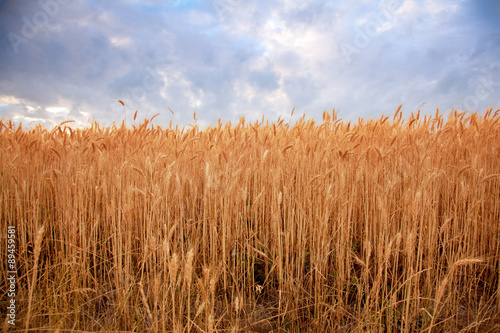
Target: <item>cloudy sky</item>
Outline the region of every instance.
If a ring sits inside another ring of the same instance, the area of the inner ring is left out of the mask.
[[[65,120],[76,120],[76,124],[87,125],[96,120],[102,124],[121,123],[125,114],[128,125],[133,124],[133,113],[138,110],[138,121],[160,112],[153,122],[165,126],[171,122],[181,125],[192,124],[195,111],[198,125],[204,126],[216,124],[217,120],[237,122],[242,115],[250,122],[264,118],[274,122],[280,115],[292,120],[303,115],[320,120],[324,110],[337,109],[341,118],[352,120],[392,115],[401,103],[405,114],[421,109],[423,113],[434,114],[437,107],[447,116],[452,108],[483,112],[489,107],[500,108],[500,2],[496,0],[381,0],[377,1],[219,0],[114,0],[0,0],[0,119],[11,119],[26,126],[39,123],[50,128]],[[117,100],[125,101],[125,109]],[[294,118],[289,117],[295,106]]]

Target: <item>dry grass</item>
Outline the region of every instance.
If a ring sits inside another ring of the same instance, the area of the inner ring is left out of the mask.
[[[25,130],[8,122],[0,122],[0,220],[4,250],[7,225],[16,225],[18,270],[17,329],[34,331],[223,332],[315,331],[320,332],[489,332],[500,331],[500,111],[488,110],[484,116],[452,113],[446,122],[438,112],[434,117],[414,115],[403,121],[399,108],[391,122],[387,117],[350,124],[337,119],[337,115],[325,113],[322,125],[303,119],[292,125],[284,122],[226,123],[201,131],[195,125],[187,129],[154,127],[147,121],[132,129],[121,127],[102,128],[96,123],[87,129],[72,129],[61,125],[49,131],[40,128]],[[1,264],[2,300],[6,299],[6,266]],[[2,263],[6,262],[6,252],[2,250]]]

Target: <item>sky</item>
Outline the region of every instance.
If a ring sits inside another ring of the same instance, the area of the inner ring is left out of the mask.
[[[127,125],[137,124],[159,113],[153,122],[160,126],[197,124],[201,127],[216,125],[218,120],[237,123],[242,116],[248,121],[286,119],[292,121],[303,116],[321,122],[323,112],[335,109],[343,120],[373,119],[393,115],[400,104],[405,116],[420,109],[425,114],[435,114],[437,107],[446,117],[452,109],[483,113],[489,108],[500,108],[500,0],[381,0],[377,1],[213,0],[113,0],[0,0],[0,118],[29,126],[40,124],[50,129],[65,120],[75,120],[74,125],[85,127],[96,121],[103,125],[120,124],[125,118]]]

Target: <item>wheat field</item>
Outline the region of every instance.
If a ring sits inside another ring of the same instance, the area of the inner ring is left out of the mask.
[[[500,111],[487,110],[483,115],[452,112],[446,120],[438,111],[434,116],[414,114],[403,120],[401,106],[393,116],[353,123],[340,120],[337,113],[324,112],[322,124],[309,120],[246,123],[243,117],[238,124],[222,123],[201,131],[195,124],[187,128],[154,126],[149,118],[139,125],[101,127],[97,122],[85,129],[73,129],[64,123],[49,131],[39,126],[28,130],[4,120],[0,122],[0,221],[2,233],[2,248],[6,250],[7,226],[16,227],[17,293],[16,327],[9,324],[5,319],[7,302],[1,301],[2,329],[23,332],[466,332],[500,332]],[[7,255],[2,249],[1,278],[2,301],[7,294]]]

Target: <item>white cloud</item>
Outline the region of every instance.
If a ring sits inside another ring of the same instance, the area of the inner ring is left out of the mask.
[[[118,36],[113,36],[115,37],[110,37],[110,40],[111,42],[114,46],[126,48],[131,46],[132,44],[132,39],[128,37]]]
[[[67,115],[69,112],[68,108],[57,106],[46,107],[46,111],[52,114],[58,115],[62,114],[63,115]]]
[[[19,104],[23,102],[18,98],[14,96],[10,95],[2,95],[4,96],[0,96],[0,104]]]
[[[417,5],[415,1],[416,0],[406,0],[399,8],[395,13],[403,17],[406,17],[410,16],[417,11]]]

